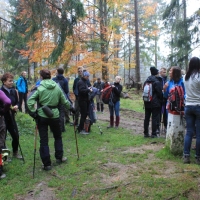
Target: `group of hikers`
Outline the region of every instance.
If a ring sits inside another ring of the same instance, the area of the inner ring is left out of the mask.
[[[184,138],[183,159],[183,163],[190,163],[190,152],[192,141],[193,136],[196,135],[196,152],[195,156],[197,164],[200,164],[200,59],[197,57],[191,57],[188,68],[186,74],[182,73],[181,67],[173,66],[168,71],[169,77],[167,78],[167,68],[161,68],[159,72],[157,68],[153,67],[150,68],[151,74],[144,83],[143,88],[143,96],[145,112],[144,127],[144,137],[146,138],[150,137],[153,138],[157,138],[160,133],[161,129],[161,122],[163,123],[165,132],[166,134],[167,128],[167,123],[168,113],[179,115],[184,115],[186,123],[186,133]],[[149,133],[149,125],[151,115],[152,115],[151,136]]]
[[[104,113],[104,105],[101,96],[101,92],[110,85],[109,82],[105,82],[101,81],[101,78],[97,78],[97,80],[92,87],[89,79],[90,73],[82,67],[78,67],[78,77],[74,79],[73,88],[73,92],[75,96],[74,102],[71,101],[69,93],[69,86],[68,79],[64,77],[64,68],[58,68],[56,77],[51,80],[51,72],[46,69],[40,70],[40,78],[32,89],[28,96],[28,87],[25,70],[22,72],[20,77],[16,82],[16,88],[14,85],[14,75],[8,72],[1,77],[2,85],[0,92],[0,104],[1,102],[0,117],[1,122],[0,127],[0,178],[4,178],[6,176],[3,172],[3,153],[6,149],[6,135],[8,131],[12,139],[12,152],[13,158],[23,159],[22,153],[18,150],[20,146],[19,141],[19,134],[15,116],[18,110],[22,112],[23,110],[35,119],[40,138],[40,150],[39,148],[40,155],[43,165],[43,169],[47,171],[52,169],[51,161],[48,143],[48,126],[53,134],[56,163],[60,164],[68,160],[63,155],[63,149],[62,134],[65,130],[66,117],[69,121],[69,114],[73,113],[74,118],[71,124],[77,127],[77,132],[84,135],[89,134],[85,129],[84,124],[88,115],[88,111],[90,103],[88,96],[94,91],[98,91],[96,93],[97,111]],[[119,100],[122,87],[120,84],[121,77],[117,76],[115,79],[115,83],[111,86],[113,91],[113,104],[110,108],[111,121],[109,127],[113,127],[114,119],[114,111],[116,115],[116,128],[119,124]],[[22,105],[24,105],[24,109],[22,109]]]
[[[108,128],[118,128],[120,120],[120,98],[123,87],[119,82],[123,79],[116,75],[114,83],[104,82],[98,77],[96,81],[92,86],[89,80],[90,73],[83,67],[78,67],[78,77],[74,79],[73,88],[73,92],[75,96],[74,103],[70,100],[68,79],[64,78],[64,68],[58,68],[56,77],[52,79],[50,70],[44,69],[40,70],[40,79],[32,89],[28,97],[28,88],[26,76],[26,72],[22,72],[20,77],[16,83],[16,89],[14,86],[14,76],[10,73],[4,73],[1,78],[2,84],[0,92],[0,178],[4,178],[3,167],[3,156],[2,152],[6,147],[5,139],[7,131],[10,133],[12,140],[12,152],[14,158],[23,159],[23,155],[19,154],[19,134],[17,124],[15,120],[15,115],[18,110],[22,112],[22,105],[24,100],[25,112],[35,119],[40,138],[40,155],[43,165],[43,169],[47,171],[52,169],[52,165],[48,141],[48,126],[53,133],[56,163],[60,164],[68,160],[63,155],[63,149],[62,134],[65,130],[66,117],[69,123],[69,114],[73,113],[73,121],[72,125],[77,128],[77,133],[85,135],[90,134],[85,129],[84,124],[87,118],[91,99],[87,97],[95,91],[97,112],[104,113],[104,108],[103,93],[109,88],[111,92],[109,98],[108,104],[110,121]],[[163,122],[165,133],[167,129],[167,117],[168,113],[184,113],[185,117],[187,130],[185,135],[183,155],[184,163],[190,163],[190,154],[191,144],[194,133],[196,134],[196,158],[197,164],[200,164],[200,99],[200,59],[194,56],[190,61],[186,75],[183,75],[180,68],[176,66],[171,67],[169,71],[169,79],[167,76],[167,68],[158,69],[154,67],[150,67],[151,76],[148,77],[143,86],[143,96],[145,112],[144,127],[144,138],[150,137],[157,138],[161,130],[161,122]],[[150,136],[149,132],[149,123],[152,115],[152,131]]]

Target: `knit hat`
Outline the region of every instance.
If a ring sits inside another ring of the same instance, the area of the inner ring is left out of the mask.
[[[158,73],[158,69],[154,67],[152,67],[150,68],[151,74],[152,75],[157,75]]]
[[[89,78],[90,74],[88,71],[84,71],[83,74],[83,76],[88,76]]]

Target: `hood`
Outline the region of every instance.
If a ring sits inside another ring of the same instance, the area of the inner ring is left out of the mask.
[[[162,80],[162,78],[161,77],[157,77],[153,75],[152,75],[148,77],[146,81],[147,82],[153,82]]]
[[[54,81],[50,79],[44,79],[46,80],[42,80],[40,84],[41,85],[46,88],[49,89],[54,89],[55,88],[57,83]]]
[[[61,74],[59,74],[55,77],[60,80],[64,79],[64,76]]]

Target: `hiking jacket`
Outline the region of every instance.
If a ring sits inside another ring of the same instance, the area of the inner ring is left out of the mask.
[[[11,101],[1,89],[0,91],[0,115],[2,115],[8,110],[9,110],[11,103]]]
[[[144,87],[146,83],[146,82],[151,83],[152,83],[152,101],[150,102],[145,102],[144,100],[144,104],[145,108],[148,108],[161,107],[163,95],[162,90],[162,79],[161,77],[157,77],[153,75],[151,75],[151,77],[150,75],[144,83]]]
[[[76,97],[78,97],[78,92],[79,94],[78,87],[78,83],[81,79],[81,76],[77,76],[79,77],[75,78],[73,85],[73,92]],[[90,87],[91,85],[90,81],[89,80],[85,81],[87,82],[87,86]]]
[[[17,81],[16,86],[19,93],[28,93],[28,88],[27,79],[26,79],[22,76],[21,75]]]
[[[5,94],[11,101],[11,105],[14,106],[16,105],[19,106],[19,101],[17,91],[13,88],[9,89],[7,88],[3,85],[1,88],[1,89]],[[5,119],[11,118],[10,117],[10,113],[8,112],[7,111],[4,115]],[[16,111],[12,111],[13,113]]]
[[[98,89],[99,89],[100,92],[103,88],[104,90],[104,84],[105,86],[104,82],[100,82],[96,81],[93,86],[94,87]]]
[[[68,80],[61,74],[58,74],[55,78],[51,79],[57,83],[59,83],[61,87],[65,93],[67,95],[69,92]]]
[[[56,82],[50,79],[44,79],[46,80],[42,80],[40,84],[34,92],[28,97],[27,104],[28,108],[32,113],[36,112],[35,106],[35,104],[37,100],[39,104],[39,108],[37,110],[38,115],[45,118],[48,118],[45,114],[42,109],[42,105],[43,107],[45,105],[50,107],[53,113],[53,117],[51,118],[58,118],[59,116],[58,104],[62,104],[68,109],[70,108],[70,104],[69,101],[67,101],[61,89],[57,84]]]
[[[120,101],[120,95],[122,91],[122,85],[119,83],[114,82],[116,83],[112,84],[116,87],[113,87],[112,91],[113,99],[112,97],[112,102],[115,103],[118,101]]]
[[[81,80],[79,80],[77,84],[78,88],[78,101],[89,101],[89,97],[88,94],[90,93],[90,89],[88,87],[88,81],[82,77]]]
[[[168,87],[167,87],[165,92],[164,95],[164,96],[168,98],[170,91],[174,86],[182,86],[183,87],[184,95],[184,99],[185,97],[185,89],[184,85],[183,80],[181,77],[178,82],[174,82],[174,80],[169,80],[168,83]]]

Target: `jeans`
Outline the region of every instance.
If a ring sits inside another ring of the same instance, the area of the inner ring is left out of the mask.
[[[53,133],[54,139],[55,157],[57,159],[62,159],[63,155],[63,146],[61,133],[60,124],[60,119],[58,118],[47,118],[39,117],[38,122],[38,127],[40,138],[40,156],[45,167],[51,165],[50,153],[48,143],[48,126],[50,126],[50,128]]]
[[[196,157],[199,158],[200,158],[200,106],[196,106],[198,105],[194,106],[186,106],[185,109],[186,128],[186,134],[184,140],[184,155],[186,156],[190,156],[190,151],[192,140],[193,134],[196,128]]]
[[[120,112],[119,114],[120,108],[120,101],[116,101],[118,102],[114,103],[114,106],[111,106],[109,105],[110,116],[114,116],[114,112],[115,112],[115,115],[118,116],[119,116]]]

